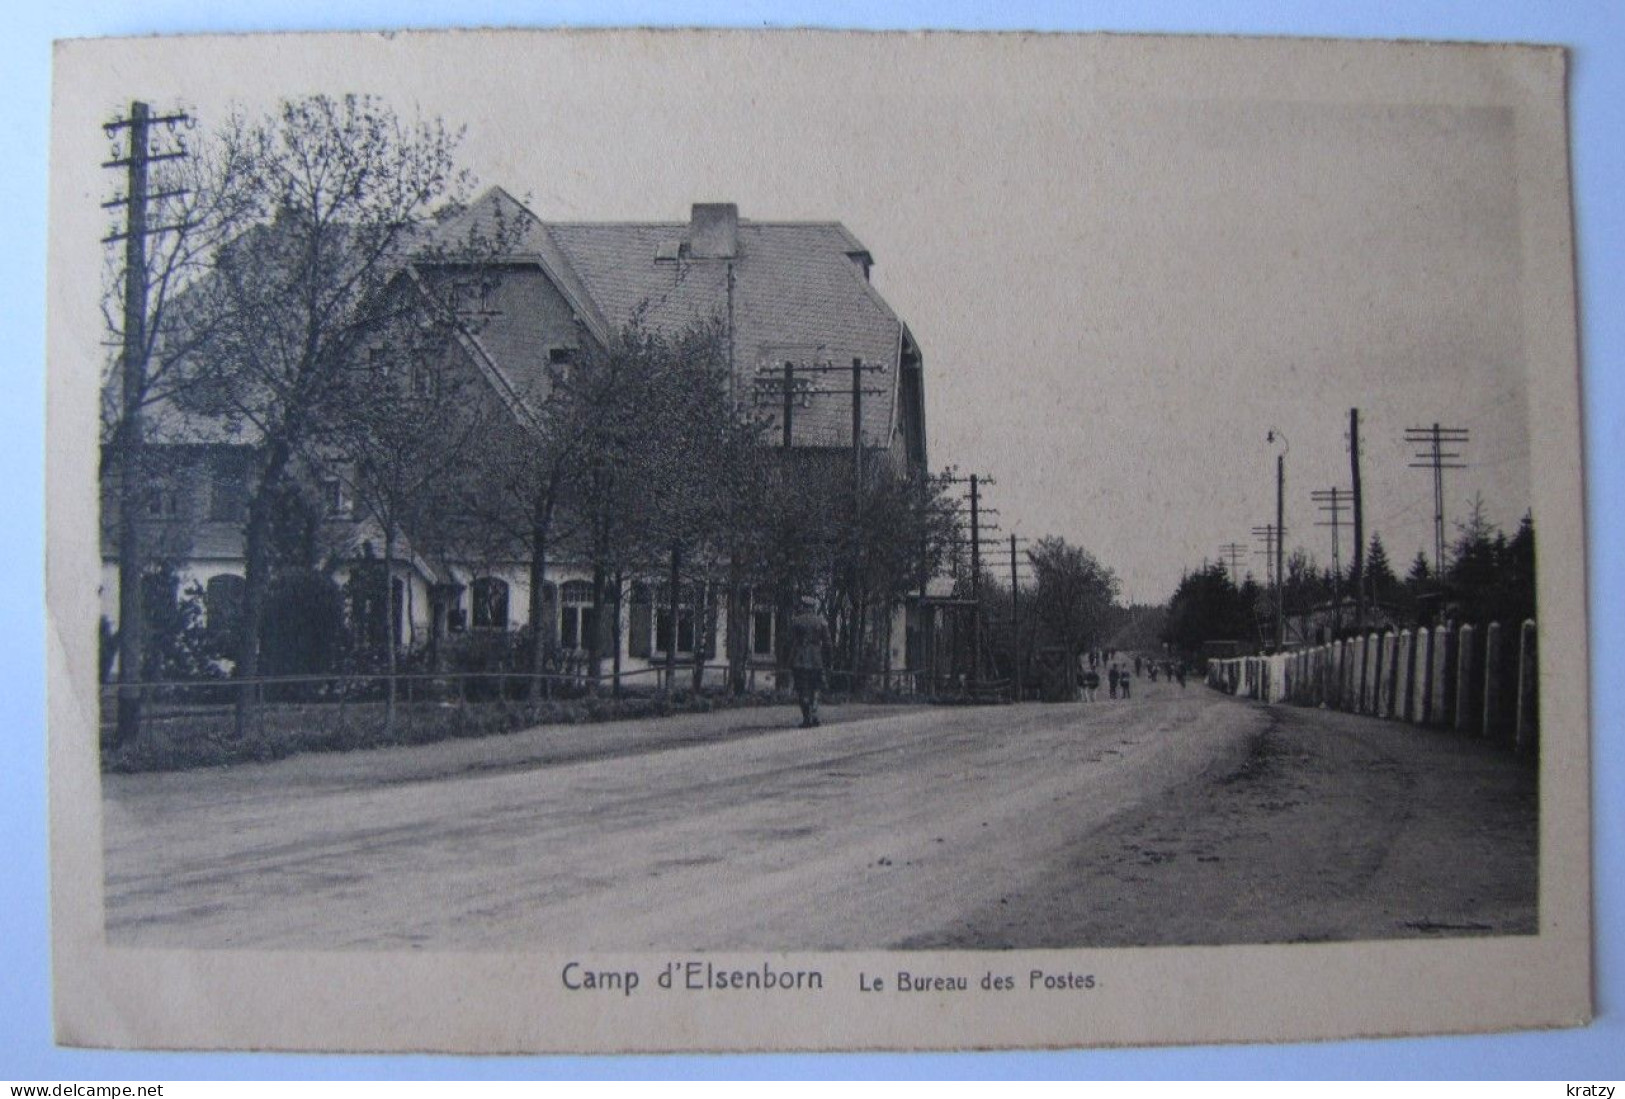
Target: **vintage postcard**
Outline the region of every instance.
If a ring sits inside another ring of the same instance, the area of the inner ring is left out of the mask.
[[[48,562],[54,1004],[58,1042],[113,1047],[480,1052],[994,1048],[1313,1039],[1581,1025],[1590,1018],[1589,743],[1579,395],[1563,50],[1532,46],[1003,34],[509,31],[70,40],[56,49],[49,257]]]

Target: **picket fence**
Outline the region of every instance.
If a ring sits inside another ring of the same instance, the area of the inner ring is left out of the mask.
[[[1378,633],[1275,655],[1209,660],[1207,684],[1227,693],[1266,702],[1322,707],[1429,726],[1451,728],[1531,752],[1538,745],[1537,640],[1535,621],[1522,622],[1514,642],[1497,622],[1480,630],[1469,624]]]

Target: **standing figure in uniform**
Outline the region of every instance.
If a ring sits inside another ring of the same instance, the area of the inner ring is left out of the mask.
[[[790,655],[793,680],[802,715],[802,729],[820,725],[818,713],[818,693],[821,688],[827,655],[831,642],[827,624],[816,611],[816,601],[811,595],[802,597],[800,611],[790,621]]]

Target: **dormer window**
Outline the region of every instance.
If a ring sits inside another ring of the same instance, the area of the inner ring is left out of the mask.
[[[548,349],[548,366],[558,369],[565,369],[575,364],[577,360],[578,349],[570,346],[555,346]]]
[[[435,398],[438,394],[438,374],[431,363],[415,358],[412,364],[410,381],[412,396],[419,398]]]
[[[172,488],[151,488],[147,493],[145,502],[147,517],[155,519],[174,519],[179,517],[180,510],[178,494]]]
[[[349,504],[345,495],[342,482],[337,478],[330,477],[321,479],[319,488],[322,510],[328,518],[349,518]]]
[[[496,301],[496,283],[489,279],[472,279],[458,283],[456,290],[456,309],[460,316],[488,316],[500,313]]]

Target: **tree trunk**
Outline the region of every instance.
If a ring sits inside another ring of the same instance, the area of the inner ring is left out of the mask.
[[[246,735],[253,713],[256,687],[251,683],[259,674],[259,640],[263,622],[268,580],[269,503],[261,498],[251,502],[249,520],[245,535],[245,576],[243,610],[238,643],[238,658],[235,669],[237,677],[245,681],[238,691],[235,715],[235,731],[239,738]]]
[[[706,655],[707,641],[710,635],[709,594],[708,585],[702,582],[696,582],[694,589],[694,605],[692,614],[693,628],[693,660],[692,691],[697,695],[702,690]]]
[[[666,643],[665,661],[665,682],[668,693],[674,689],[678,641],[678,625],[680,601],[680,581],[681,549],[679,544],[674,542],[671,548],[668,582],[668,600],[669,632]]]
[[[606,580],[606,567],[600,559],[592,564],[592,620],[587,639],[589,683],[589,693],[597,696],[602,672],[603,597]]]
[[[385,732],[386,737],[394,732],[396,714],[396,702],[397,648],[399,639],[397,625],[397,609],[394,593],[394,581],[392,568],[396,536],[393,525],[386,522],[384,534],[383,568],[384,590],[384,622],[386,665],[386,687]],[[404,590],[401,611],[405,613]]]
[[[530,701],[537,701],[542,689],[546,667],[546,648],[550,639],[551,623],[543,621],[547,613],[546,586],[547,549],[552,513],[551,493],[537,501],[531,536],[531,558],[529,574],[529,618],[532,636],[532,650],[530,662],[531,677],[527,692]]]
[[[272,505],[290,457],[290,449],[284,440],[272,443],[258,489],[249,505],[249,516],[245,536],[245,565],[243,613],[240,628],[236,673],[239,680],[252,681],[258,677],[260,665],[260,641],[270,577],[270,541],[272,530]],[[238,692],[235,717],[235,732],[240,737],[245,736],[254,713],[257,685],[244,681]]]
[[[445,620],[448,609],[445,582],[439,582],[428,585],[429,615],[430,621],[427,657],[428,670],[436,676],[444,672],[443,640]]]
[[[746,665],[749,658],[748,623],[746,609],[744,605],[742,580],[737,554],[733,554],[730,559],[727,597],[727,658],[731,694],[737,697],[743,694],[746,688]]]
[[[621,619],[625,586],[624,575],[617,571],[614,581],[614,593],[612,602],[613,614],[610,634],[612,649],[612,695],[617,698],[621,697],[622,677],[622,665],[621,652],[622,646]]]

